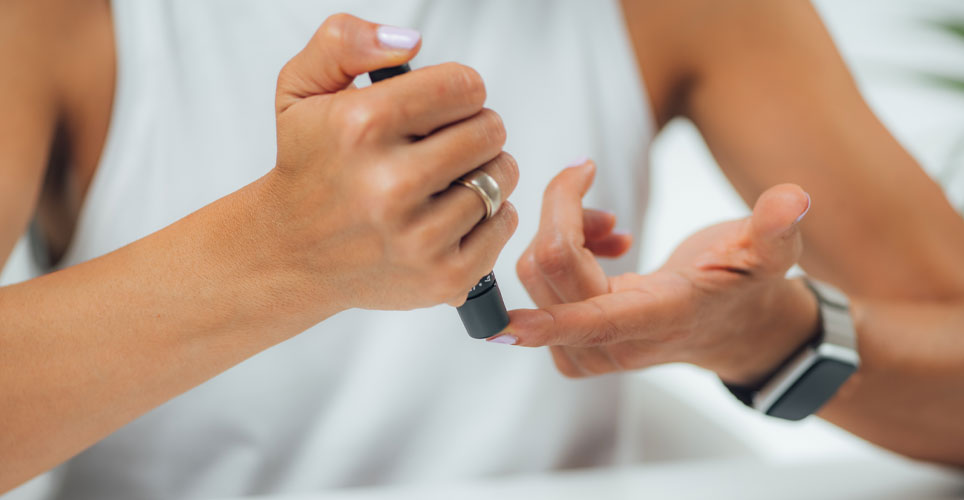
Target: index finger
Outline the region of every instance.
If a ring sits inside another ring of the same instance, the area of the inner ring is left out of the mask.
[[[585,237],[583,233],[583,216],[582,199],[592,184],[595,173],[595,165],[590,159],[584,159],[571,165],[551,180],[545,191],[542,207],[538,235],[545,237],[554,237],[558,235],[570,242],[582,245]]]
[[[606,275],[590,251],[585,248],[586,237],[584,231],[582,199],[592,184],[596,167],[590,160],[585,160],[575,166],[565,169],[552,180],[545,191],[539,228],[532,245],[536,262],[543,279],[556,293],[562,301],[571,302],[609,292]]]
[[[423,67],[374,84],[359,91],[368,94],[370,98],[394,109],[394,125],[401,136],[425,136],[449,124],[457,122],[475,115],[482,110],[486,97],[484,82],[478,72],[467,66],[456,63],[445,63],[439,65]]]
[[[660,273],[647,276],[634,276],[642,282],[636,285],[578,302],[558,304],[535,310],[523,309],[510,311],[510,323],[505,332],[517,339],[516,344],[529,347],[550,346],[595,347],[631,340],[663,341],[686,327],[691,288],[685,279],[673,273]]]

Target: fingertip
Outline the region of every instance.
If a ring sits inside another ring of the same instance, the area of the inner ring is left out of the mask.
[[[594,178],[596,171],[596,165],[591,159],[587,159],[585,162],[577,166],[571,167],[569,169],[577,171],[580,176],[581,175],[586,184],[583,190],[583,193],[590,186]]]
[[[604,237],[612,232],[616,222],[616,215],[609,211],[587,208],[583,210],[583,231],[586,238],[588,240]]]
[[[798,224],[808,213],[812,205],[812,199],[809,193],[805,192],[806,198],[806,205],[804,209],[796,219],[795,218],[794,224]]]
[[[376,29],[376,39],[380,47],[392,51],[400,51],[416,53],[421,44],[421,33],[413,29],[388,25],[378,25]]]
[[[505,201],[500,208],[500,212],[505,211],[504,216],[507,221],[507,225],[510,235],[514,233],[518,226],[519,220],[519,216],[517,208],[511,202]]]
[[[535,309],[518,309],[509,311],[510,322],[507,327],[498,335],[492,338],[496,338],[505,335],[510,335],[516,339],[513,345],[517,345],[529,347],[538,347],[546,345],[544,333],[548,330],[548,314],[541,310]]]
[[[810,195],[798,185],[789,183],[775,186],[765,191],[759,198],[754,208],[752,217],[754,228],[758,233],[769,234],[783,232],[793,228],[809,211],[811,203]]]
[[[585,194],[591,186],[595,175],[595,165],[590,159],[586,158],[572,163],[568,165],[551,180],[546,190],[547,193],[559,193],[576,192],[581,196]]]
[[[590,162],[592,161],[589,157],[584,155],[577,158],[566,165],[566,168],[578,167]]]
[[[632,247],[634,240],[633,235],[625,231],[614,231],[612,234],[613,239],[617,242],[616,246],[619,250],[617,256],[621,256],[627,252]]]
[[[616,258],[623,256],[631,249],[633,242],[633,236],[628,233],[620,231],[615,231],[611,233],[595,239],[587,239],[586,246],[593,254],[599,257]]]
[[[507,331],[494,336],[487,339],[486,338],[486,342],[495,344],[512,345],[516,345],[518,342],[518,338]]]

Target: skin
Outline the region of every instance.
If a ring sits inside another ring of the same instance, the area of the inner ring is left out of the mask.
[[[444,189],[452,179],[482,164],[510,192],[518,169],[501,149],[505,133],[494,112],[483,110],[484,88],[474,71],[458,65],[424,68],[365,89],[348,89],[352,75],[409,60],[415,53],[378,46],[373,25],[341,16],[328,20],[308,46],[283,69],[277,92],[279,160],[265,177],[161,231],[99,259],[0,290],[0,393],[4,433],[0,435],[0,463],[0,492],[58,464],[148,410],[237,363],[348,307],[403,309],[463,300],[465,290],[487,271],[517,223],[511,205],[473,230],[483,210],[475,195],[463,189]],[[547,285],[564,293],[541,303],[545,311],[514,312],[512,326],[522,345],[560,345],[553,353],[566,374],[566,359],[581,371],[600,349],[592,340],[625,345],[625,359],[612,369],[633,369],[665,359],[681,359],[711,367],[730,381],[752,380],[802,341],[815,322],[813,298],[779,273],[799,257],[807,270],[860,298],[911,303],[902,328],[889,307],[868,305],[859,316],[864,367],[823,413],[858,434],[914,456],[960,464],[960,432],[945,415],[961,414],[960,398],[930,398],[932,387],[953,395],[962,359],[946,346],[953,334],[948,322],[920,319],[962,295],[964,271],[956,260],[964,251],[964,226],[934,186],[865,106],[813,10],[804,2],[624,1],[624,12],[659,124],[681,114],[695,120],[732,182],[749,202],[763,203],[759,218],[707,230],[685,243],[657,277],[601,277],[590,269],[593,255],[619,255],[628,244],[604,213],[582,211],[578,198],[591,181],[588,171],[554,183],[567,217],[543,221],[534,274],[524,280],[529,288]],[[103,0],[6,2],[0,22],[0,62],[24,70],[0,74],[0,128],[0,253],[4,258],[35,213],[55,260],[65,249],[103,145],[113,92],[114,66],[109,11]],[[658,341],[622,339],[621,316],[640,324],[642,308],[624,300],[620,318],[585,312],[586,300],[600,300],[623,289],[666,320],[642,329]],[[535,327],[552,308],[573,307],[572,325],[613,325],[609,335],[573,337]],[[763,190],[786,181],[805,186],[815,202],[804,224],[791,226],[807,198],[795,185]],[[425,296],[383,295],[401,280],[419,283]],[[409,103],[405,121],[385,112],[384,100]],[[579,271],[571,283],[558,271],[559,260]],[[384,286],[354,287],[377,271]],[[77,63],[76,53],[90,54],[98,70]],[[924,403],[935,411],[915,412],[893,407]],[[349,210],[338,203],[360,203],[375,210]],[[936,352],[947,357],[938,370],[929,362]],[[905,332],[928,338],[925,349]],[[54,137],[69,138],[69,155]],[[700,314],[674,325],[689,310]],[[887,164],[888,176],[874,175]]]
[[[819,414],[855,434],[908,456],[964,467],[964,430],[959,423],[964,407],[964,353],[961,340],[964,291],[964,220],[953,210],[938,187],[888,133],[865,104],[812,7],[805,2],[622,1],[641,70],[661,125],[677,115],[691,119],[699,128],[726,175],[749,204],[757,203],[751,218],[710,227],[686,239],[662,268],[649,275],[604,276],[594,258],[623,254],[632,242],[612,230],[616,220],[581,207],[580,198],[591,182],[591,165],[561,173],[546,190],[541,228],[518,264],[518,273],[540,309],[513,311],[504,343],[550,347],[560,372],[576,377],[636,369],[671,361],[685,361],[713,370],[725,381],[744,385],[759,381],[814,334],[817,324],[816,301],[799,282],[783,279],[784,271],[797,260],[810,275],[838,286],[852,298],[862,366]],[[806,198],[798,186],[805,186],[812,203],[804,222],[796,223]]]
[[[419,49],[399,50],[379,45],[374,24],[341,14],[328,19],[305,48],[280,71],[276,101],[279,151],[276,165],[261,179],[160,231],[106,256],[0,290],[0,397],[3,419],[0,437],[0,492],[65,460],[146,411],[255,354],[347,308],[408,309],[464,301],[466,291],[491,268],[518,220],[511,203],[483,223],[484,206],[473,192],[450,182],[481,165],[510,194],[519,176],[514,160],[501,151],[506,135],[499,115],[484,108],[485,87],[475,70],[454,63],[424,68],[363,89],[349,88],[355,75],[410,60]],[[5,134],[0,153],[6,178],[31,178],[30,192],[38,191],[49,136],[18,141]],[[5,102],[39,123],[32,130],[55,130],[57,113],[50,113],[45,124],[19,97],[36,83],[26,79],[2,94]],[[26,2],[22,16],[46,14]],[[20,209],[21,220],[10,219],[21,230],[30,211]],[[406,292],[411,286],[425,291],[416,296]],[[17,236],[8,230],[5,242]]]

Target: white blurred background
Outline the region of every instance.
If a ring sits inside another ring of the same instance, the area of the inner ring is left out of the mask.
[[[815,0],[817,6],[872,108],[887,126],[933,177],[941,179],[959,210],[964,204],[964,87],[955,90],[937,84],[923,75],[937,74],[964,79],[964,36],[956,37],[930,24],[934,20],[964,19],[964,0]],[[652,270],[664,261],[679,242],[694,231],[717,222],[746,215],[750,212],[723,176],[692,124],[681,120],[671,124],[657,140],[653,149],[651,205],[648,212],[642,269]],[[732,397],[722,389],[714,375],[689,366],[674,365],[650,369],[639,377],[658,381],[663,386],[672,387],[698,410],[711,412],[762,455],[780,461],[819,459],[825,457],[880,455],[880,451],[822,421],[812,418],[798,424],[765,418],[732,404]]]
[[[927,20],[964,18],[964,0],[820,0],[816,2],[872,107],[900,140],[932,175],[950,179],[949,192],[960,208],[964,203],[964,90],[953,91],[933,84],[920,75],[934,72],[964,78],[964,37],[956,38],[929,24]],[[719,171],[701,139],[690,124],[682,121],[672,123],[657,141],[653,149],[652,192],[642,264],[644,270],[656,268],[685,236],[707,225],[748,214],[747,209]],[[835,457],[879,455],[880,451],[815,418],[798,424],[775,421],[758,415],[734,403],[713,375],[688,366],[674,365],[650,369],[638,377],[658,381],[661,386],[676,393],[695,411],[711,414],[763,456],[780,462]],[[0,284],[21,280],[26,268],[25,248],[19,247],[0,277]],[[956,177],[947,172],[956,163]]]

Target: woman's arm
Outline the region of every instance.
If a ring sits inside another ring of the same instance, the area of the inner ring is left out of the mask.
[[[463,300],[468,289],[490,269],[515,227],[516,216],[511,204],[482,224],[483,206],[474,192],[459,188],[447,189],[454,179],[481,165],[510,194],[518,177],[513,159],[501,151],[506,135],[499,116],[483,107],[486,89],[477,73],[456,63],[429,67],[362,89],[348,89],[355,75],[408,61],[418,49],[418,34],[388,30],[343,14],[329,18],[308,45],[285,66],[279,78],[277,100],[279,154],[276,167],[259,180],[160,231],[102,257],[0,291],[0,486],[2,492],[66,459],[146,411],[256,353],[346,308],[407,309]],[[12,241],[23,224],[4,226],[4,237]],[[20,164],[23,158],[7,155],[0,158],[4,165]],[[3,185],[19,179],[5,169]],[[29,199],[14,214],[29,213]]]
[[[851,294],[879,297],[944,298],[964,295],[964,271],[958,263],[964,252],[964,221],[954,211],[938,187],[880,123],[863,100],[816,12],[807,0],[770,1],[764,0],[736,1],[689,0],[678,2],[638,2],[623,0],[643,74],[656,80],[655,88],[672,87],[653,97],[667,102],[670,95],[677,95],[674,107],[657,102],[663,121],[680,112],[694,121],[726,175],[747,202],[751,203],[768,187],[789,181],[803,186],[815,200],[814,209],[802,231],[806,249],[800,263],[813,276],[831,282]],[[657,21],[675,28],[653,32]],[[668,76],[653,75],[646,68],[653,67]]]
[[[747,2],[695,2],[707,17],[695,28],[704,35],[699,50],[693,50],[693,78],[681,110],[695,122],[728,178],[748,203],[771,185],[790,181],[805,187],[814,199],[813,209],[801,227],[805,249],[799,262],[810,275],[832,282],[855,297],[930,300],[919,306],[891,312],[885,302],[869,307],[859,338],[865,365],[822,415],[857,434],[907,454],[964,465],[964,426],[958,425],[964,409],[960,380],[964,380],[964,322],[944,301],[960,304],[964,294],[964,219],[955,212],[940,189],[885,128],[866,105],[812,5],[804,0],[773,2],[760,0]]]
[[[905,310],[874,303],[860,322],[858,345],[865,363],[821,415],[874,442],[917,457],[964,465],[964,427],[954,424],[964,409],[960,394],[964,353],[960,347],[964,326],[954,308],[964,296],[964,220],[955,213],[939,189],[869,111],[812,7],[805,0],[697,1],[654,2],[623,0],[624,10],[653,106],[661,123],[680,113],[694,120],[731,182],[749,203],[773,185],[791,181],[804,187],[812,198],[812,208],[799,228],[804,250],[799,261],[810,274],[837,285],[862,304],[875,299],[906,299],[921,303]],[[773,369],[815,330],[815,305],[805,289],[781,278],[794,257],[753,233],[754,222],[720,224],[688,239],[661,270],[647,276],[627,275],[606,281],[593,261],[577,210],[565,223],[549,220],[519,264],[520,276],[543,311],[514,311],[509,331],[523,346],[552,345],[557,365],[568,375],[583,376],[676,361],[692,362],[718,372],[725,381],[748,383]],[[752,220],[781,219],[784,228],[794,219],[785,213],[800,202],[783,201],[783,220],[772,190],[757,203]],[[779,256],[786,267],[773,268],[766,263]],[[783,239],[797,237],[796,229],[784,229]],[[791,188],[782,188],[784,198],[797,196]]]
[[[808,201],[800,187],[785,184],[768,189],[757,202],[750,218],[713,225],[687,238],[660,269],[647,275],[629,273],[607,278],[594,257],[617,256],[629,249],[630,241],[622,234],[612,232],[615,222],[613,215],[581,208],[581,198],[592,182],[591,164],[562,171],[547,187],[539,231],[518,263],[519,276],[541,310],[512,310],[509,328],[500,342],[529,346],[549,346],[559,370],[567,376],[580,377],[642,368],[668,362],[687,362],[715,371],[724,381],[753,386],[816,334],[819,323],[816,299],[802,282],[783,278],[802,250],[800,217],[807,216]],[[853,306],[861,363],[860,368],[818,414],[877,444],[914,457],[964,466],[964,428],[959,424],[964,410],[964,301],[875,301],[863,300]]]
[[[861,368],[832,400],[819,412],[820,416],[874,443],[912,457],[964,467],[964,426],[961,419],[964,414],[964,300],[942,302],[878,301],[858,302],[852,305],[861,358]]]

